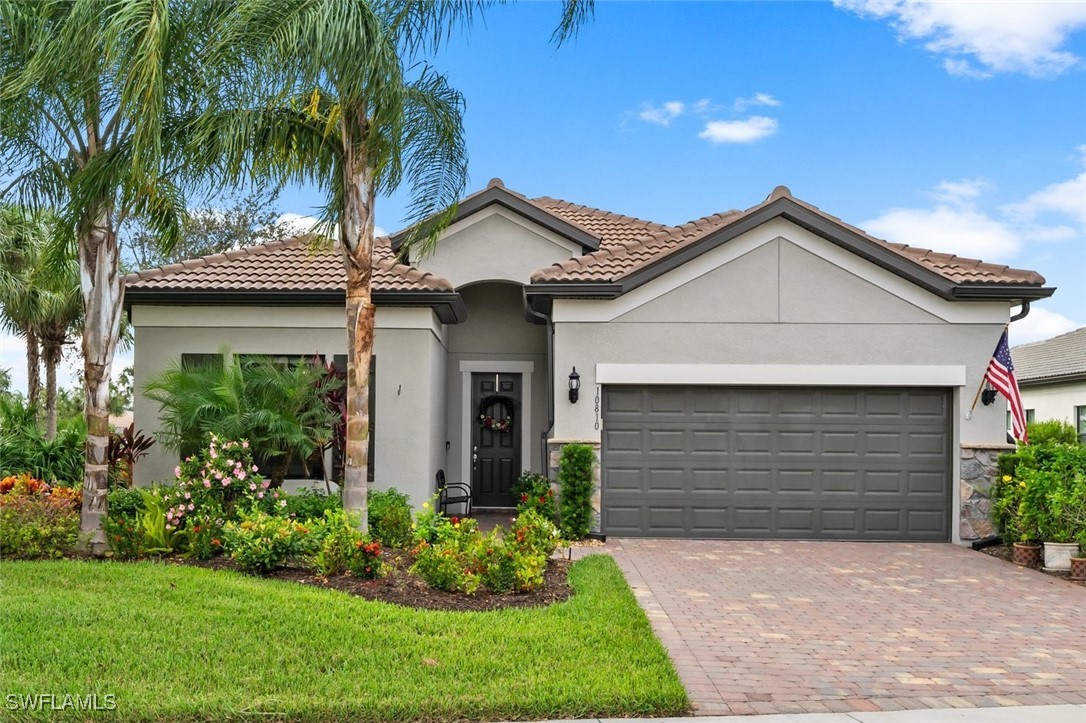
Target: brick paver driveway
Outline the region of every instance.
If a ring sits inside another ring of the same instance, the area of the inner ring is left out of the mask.
[[[619,563],[676,666],[699,715],[835,712],[990,706],[1086,703],[1086,589],[950,544],[609,540],[606,547]]]

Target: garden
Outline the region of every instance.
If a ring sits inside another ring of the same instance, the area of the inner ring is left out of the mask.
[[[1028,431],[1031,442],[999,457],[999,475],[990,490],[992,518],[1004,544],[986,547],[985,552],[1077,582],[1086,582],[1086,445],[1080,444],[1075,429],[1065,422],[1054,420],[1031,424]]]

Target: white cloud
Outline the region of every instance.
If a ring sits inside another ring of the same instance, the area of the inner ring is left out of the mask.
[[[667,127],[672,121],[683,113],[685,109],[685,104],[680,101],[669,101],[659,106],[653,106],[648,103],[643,103],[641,111],[639,113],[639,118],[643,121]]]
[[[987,190],[992,188],[991,184],[981,179],[965,179],[957,181],[943,181],[936,185],[933,195],[938,200],[944,203],[960,206],[969,204]]]
[[[1074,321],[1062,315],[1043,308],[1032,307],[1029,314],[1024,318],[1012,323],[1010,329],[1009,338],[1012,345],[1016,345],[1049,339],[1055,336],[1077,329],[1086,324]]]
[[[740,113],[745,112],[749,107],[762,106],[776,107],[781,105],[780,101],[768,93],[760,92],[748,98],[737,98],[734,102],[733,107],[736,113]]]
[[[703,98],[695,102],[692,106],[693,113],[703,114],[709,111],[712,107],[711,99],[707,98]]]
[[[1086,3],[1062,0],[1009,0],[998,2],[978,2],[974,0],[833,0],[836,6],[860,15],[890,21],[902,39],[923,40],[927,49],[943,57],[945,70],[956,75],[983,77],[996,73],[1015,72],[1037,77],[1057,75],[1080,63],[1080,58],[1063,48],[1069,36],[1086,26]]]
[[[894,208],[874,219],[863,222],[859,225],[873,235],[894,242],[990,261],[1002,261],[1013,257],[1021,248],[1020,236],[1008,226],[973,209],[941,205],[931,209],[916,209]]]
[[[1032,194],[1021,202],[1007,205],[1002,209],[1013,218],[1031,221],[1047,213],[1069,216],[1078,222],[1082,228],[1086,230],[1086,170],[1076,177],[1064,182],[1052,184]],[[1079,148],[1086,161],[1086,145]]]
[[[289,234],[299,235],[308,233],[314,231],[321,231],[318,227],[320,222],[318,218],[313,216],[289,212],[281,214],[278,218],[278,222],[284,226],[284,230]],[[387,234],[386,230],[379,225],[375,225],[374,234],[376,238]],[[331,231],[332,236],[338,235],[338,224]]]
[[[728,143],[752,143],[763,139],[777,132],[779,125],[776,119],[763,116],[751,116],[743,120],[725,121],[713,121],[707,122],[699,137],[715,144]]]

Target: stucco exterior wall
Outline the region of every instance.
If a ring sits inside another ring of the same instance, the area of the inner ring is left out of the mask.
[[[435,464],[444,453],[443,407],[432,400],[441,398],[441,385],[433,370],[441,367],[444,353],[444,330],[428,308],[379,308],[377,314],[374,353],[377,358],[375,448],[375,489],[395,487],[411,495],[413,503],[420,504],[431,494]],[[135,306],[131,314],[137,337],[134,362],[134,416],[136,427],[157,435],[159,406],[140,393],[147,380],[187,353],[217,353],[224,345],[241,354],[319,354],[329,358],[346,352],[344,310],[336,307],[233,307]],[[135,480],[138,485],[171,480],[179,455],[158,443],[136,466]]]
[[[556,422],[552,437],[598,442],[597,373],[600,365],[622,365],[634,377],[643,365],[664,365],[643,371],[657,381],[674,364],[667,383],[690,383],[692,373],[724,383],[755,383],[761,374],[765,384],[811,384],[811,379],[840,379],[834,383],[878,386],[913,385],[926,374],[935,386],[952,387],[952,489],[959,489],[958,451],[960,444],[993,445],[1005,443],[1003,406],[979,407],[968,421],[965,414],[1010,312],[1007,303],[952,304],[783,220],[768,223],[612,301],[557,300],[554,305]],[[582,376],[581,401],[573,406],[566,397],[567,375],[574,365]],[[958,518],[960,505],[955,492],[952,521]]]
[[[531,271],[582,254],[580,247],[499,207],[493,207],[451,226],[443,235],[432,254],[417,261],[417,267],[448,279],[458,288],[475,282],[503,280],[525,284],[529,283]]]
[[[446,473],[448,481],[470,483],[470,467],[468,460],[475,410],[470,408],[470,393],[465,397],[465,380],[470,381],[471,372],[462,369],[467,366],[476,371],[502,370],[515,367],[522,370],[522,403],[529,407],[527,445],[522,434],[522,467],[536,471],[542,470],[540,435],[547,422],[546,387],[547,381],[546,326],[528,323],[524,317],[520,285],[502,283],[486,283],[467,287],[460,290],[468,311],[465,323],[447,326],[448,354],[446,360],[447,425],[449,446]]]
[[[1075,407],[1086,407],[1086,380],[1071,383],[1057,384],[1020,386],[1024,409],[1034,409],[1034,420],[1039,421],[1056,419],[1076,424],[1074,417]],[[1003,404],[991,405],[1003,408]]]

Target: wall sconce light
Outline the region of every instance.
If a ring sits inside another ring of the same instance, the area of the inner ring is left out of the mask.
[[[987,406],[993,404],[998,393],[996,389],[988,385],[982,392],[981,397],[982,405]]]
[[[579,400],[580,376],[577,372],[575,366],[569,376],[569,400],[571,403],[575,403]]]

